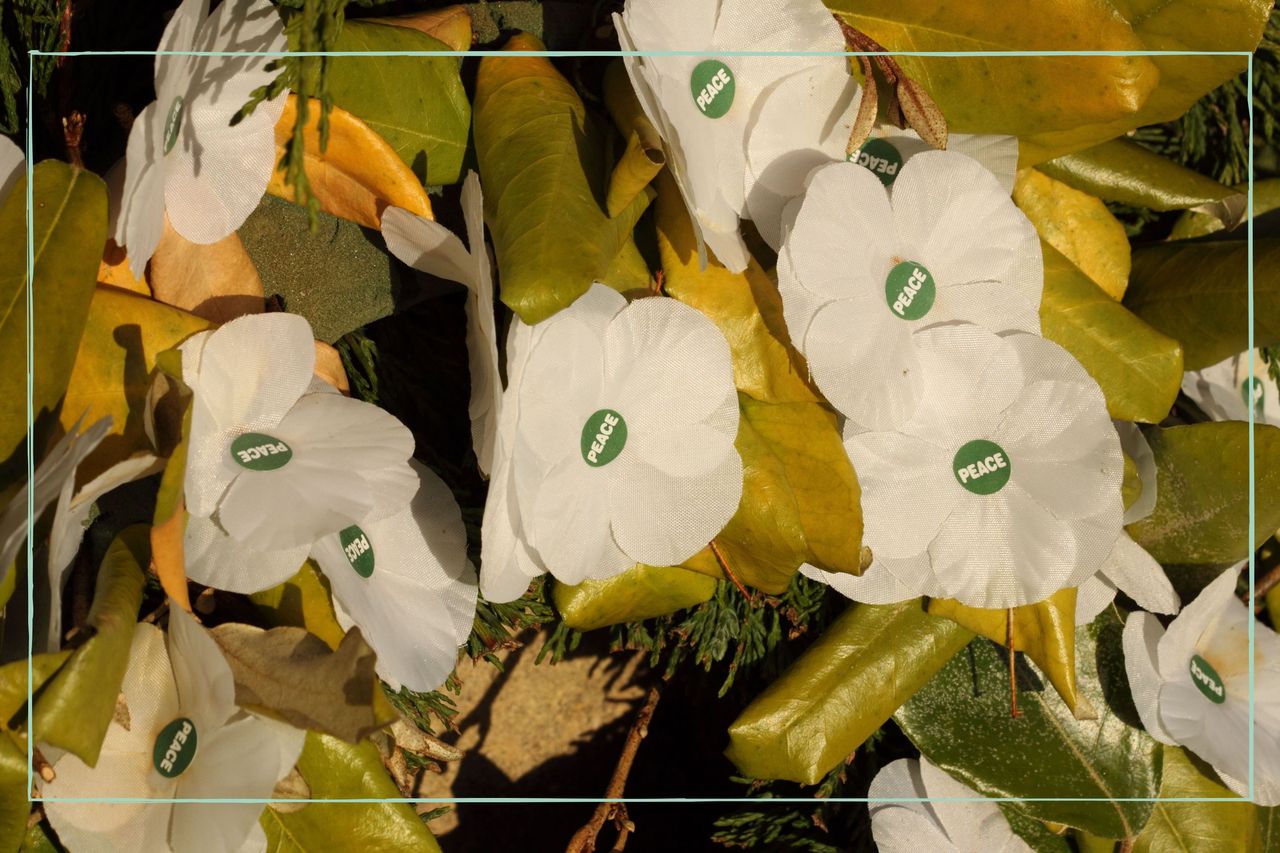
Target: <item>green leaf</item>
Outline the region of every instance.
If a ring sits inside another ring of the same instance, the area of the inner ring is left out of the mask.
[[[10,663],[0,668],[0,729],[6,728],[18,712],[26,706],[29,693],[34,694],[65,662],[71,654],[71,650],[63,650],[58,652],[36,655],[30,659],[32,684],[29,692],[27,678],[28,660],[24,658]],[[25,724],[24,718],[20,723]]]
[[[304,316],[311,324],[315,338],[332,344],[345,334],[384,317],[422,298],[423,290],[386,251],[380,233],[320,211],[317,228],[311,229],[308,209],[267,194],[237,232],[263,282],[265,294],[282,296],[286,310]]]
[[[1280,428],[1266,425],[1254,426],[1257,538],[1251,548],[1248,541],[1249,509],[1248,482],[1249,424],[1227,420],[1144,431],[1155,457],[1157,477],[1157,502],[1152,514],[1128,527],[1129,534],[1161,564],[1194,564],[1231,563],[1244,558],[1280,527]]]
[[[26,831],[26,824],[30,811],[28,780],[28,764],[25,746],[20,746],[11,735],[0,729],[0,850],[12,851],[21,848]]]
[[[551,595],[564,623],[572,628],[583,631],[670,614],[709,600],[714,594],[717,582],[715,578],[679,567],[658,567],[638,565],[620,574],[604,580],[589,579],[572,586],[556,582]]]
[[[1074,853],[1066,839],[1050,830],[1043,822],[1019,812],[1014,806],[1006,802],[1002,802],[998,805],[1008,821],[1015,834],[1022,838],[1035,853]]]
[[[33,416],[37,419],[55,411],[66,390],[96,284],[96,275],[107,236],[107,194],[104,182],[94,174],[51,159],[36,165],[33,171],[33,247],[32,320],[36,358],[32,394]],[[6,247],[0,261],[0,398],[10,402],[0,410],[0,459],[8,457],[27,435],[27,414],[25,406],[15,404],[27,394],[26,347],[27,182],[25,176],[19,180],[0,210],[0,245]],[[66,412],[73,422],[84,411]]]
[[[1213,217],[1228,228],[1232,228],[1242,220],[1247,199],[1243,193],[1155,153],[1127,139],[1114,139],[1103,144],[1041,164],[1039,168],[1046,174],[1077,189],[1106,200],[1160,211],[1195,210]]]
[[[268,838],[267,853],[319,853],[332,850],[419,851],[439,853],[440,847],[423,822],[409,805],[404,803],[313,803],[286,813],[267,807],[259,818]],[[347,798],[378,799],[399,798],[404,796],[387,775],[376,747],[367,740],[355,745],[323,734],[308,732],[305,746],[297,765],[314,799]]]
[[[918,599],[893,605],[853,604],[820,635],[814,644],[744,710],[729,728],[730,744],[725,754],[744,775],[762,779],[783,779],[814,785],[855,750],[974,636],[953,621],[926,615]]]
[[[1013,806],[1038,819],[1070,825],[1107,838],[1135,836],[1151,812],[1151,802],[1122,802],[1122,798],[1154,798],[1160,782],[1160,745],[1141,729],[1130,697],[1120,640],[1122,624],[1110,609],[1076,635],[1077,689],[1098,711],[1097,720],[1077,720],[1057,694],[1041,682],[1038,674],[1021,659],[1018,675],[1019,719],[1011,716],[1008,660],[1005,652],[984,638],[973,642],[896,713],[895,720],[926,757],[983,795],[1017,798],[1100,798],[1106,802],[1054,801],[1017,803]]]
[[[1245,240],[1223,241],[1178,241],[1140,247],[1134,251],[1132,277],[1124,302],[1127,307],[1159,331],[1182,342],[1187,370],[1199,370],[1248,349],[1248,249]],[[1254,347],[1280,344],[1280,237],[1254,241]]]
[[[606,171],[602,130],[587,112],[575,89],[545,57],[501,56],[481,59],[476,82],[474,135],[477,159],[485,181],[485,208],[501,273],[501,300],[530,324],[542,321],[573,301],[606,272],[627,241],[637,220],[649,203],[649,194],[640,192],[618,216],[610,218],[604,210]],[[508,41],[505,50],[542,50],[538,39],[521,34]]]
[[[1134,842],[1133,853],[1160,853],[1171,850],[1194,851],[1198,853],[1234,853],[1262,849],[1256,843],[1253,804],[1247,801],[1236,803],[1190,802],[1186,799],[1233,798],[1237,796],[1205,771],[1201,762],[1179,747],[1163,746],[1163,772],[1159,797],[1163,802],[1157,802],[1149,820]]]
[[[1040,312],[1044,336],[1067,349],[1099,384],[1107,401],[1108,412],[1115,419],[1157,424],[1166,417],[1180,389],[1183,370],[1182,348],[1177,341],[1155,330],[1109,296],[1059,252],[1042,242],[1045,268],[1044,290]]]
[[[330,59],[327,82],[334,103],[363,120],[391,145],[424,185],[452,184],[459,180],[471,122],[470,106],[459,75],[460,57],[369,57],[341,56]],[[412,29],[369,22],[347,20],[332,50],[341,52],[446,51],[451,48],[436,39]]]
[[[1008,133],[1019,137],[1023,167],[1102,143],[1137,127],[1176,119],[1204,94],[1246,69],[1243,56],[1075,56],[987,58],[899,56],[904,72],[923,85],[947,117],[952,131],[971,133]],[[1209,13],[1198,0],[1170,0],[1155,4],[1142,0],[1030,0],[1013,10],[996,9],[981,0],[964,0],[940,5],[919,0],[825,0],[828,6],[889,50],[926,51],[1078,50],[1185,50],[1253,51],[1260,41],[1271,5],[1263,0],[1220,0]]]
[[[94,597],[87,619],[93,635],[74,651],[69,659],[49,681],[35,701],[32,735],[38,741],[73,753],[91,767],[96,765],[101,745],[114,714],[128,659],[145,581],[144,568],[149,562],[149,543],[147,526],[136,525],[123,530],[110,545],[99,569]]]
[[[23,840],[20,853],[64,853],[63,849],[58,846],[50,839],[49,835],[41,824],[37,824],[28,829]]]
[[[1222,231],[1225,227],[1220,220],[1210,214],[1188,211],[1181,216],[1175,224],[1170,235],[1170,239],[1177,240],[1194,238]],[[1280,208],[1280,177],[1254,181],[1252,216],[1257,218]],[[1247,193],[1248,183],[1235,186],[1235,190],[1241,193]]]
[[[292,626],[304,628],[322,640],[332,649],[338,648],[346,634],[337,621],[328,584],[313,562],[307,561],[291,579],[281,584],[250,596],[269,623],[276,626]]]
[[[382,689],[375,673],[376,656],[357,628],[350,629],[336,650],[302,628],[288,626],[265,630],[245,624],[223,623],[211,631],[232,670],[236,691],[236,705],[288,723],[297,728],[321,732],[355,743],[397,718],[379,714],[386,704],[375,707],[375,695]]]

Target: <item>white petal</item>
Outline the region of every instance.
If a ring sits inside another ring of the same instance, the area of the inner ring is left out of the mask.
[[[1011,194],[1015,181],[1018,162],[1018,142],[1016,136],[983,134],[972,135],[955,133],[948,136],[948,149],[970,157],[978,162],[995,177],[1007,194]]]
[[[479,177],[470,171],[463,185],[461,201],[466,222],[475,281],[467,303],[467,344],[472,387],[469,409],[472,426],[473,445],[479,469],[486,477],[491,470],[495,432],[499,415],[502,390],[498,362],[494,291],[489,255],[484,240],[483,201]]]
[[[198,30],[208,13],[208,0],[184,0],[175,11],[166,26],[157,50],[162,52],[189,51],[194,47]],[[190,74],[189,65],[193,62],[190,56],[157,54],[155,65],[155,87],[157,92],[185,88],[185,83]]]
[[[163,235],[165,218],[164,205],[164,173],[157,163],[161,142],[155,130],[157,106],[152,102],[136,117],[128,137],[124,183],[116,221],[114,225],[114,238],[119,245],[126,247],[130,269],[135,277],[141,278],[145,272],[146,265]],[[189,4],[198,0],[185,0]]]
[[[1162,723],[1158,712],[1160,687],[1162,679],[1157,667],[1157,648],[1165,631],[1155,616],[1144,612],[1133,612],[1126,618],[1122,641],[1126,671],[1134,703],[1143,725],[1152,736],[1163,743],[1171,744],[1175,742]]]
[[[715,47],[725,50],[834,52],[842,50],[844,41],[838,26],[823,4],[814,0],[773,0],[764,6],[754,0],[723,0],[719,6],[714,38]],[[822,59],[799,56],[775,58],[791,64],[807,64]],[[832,57],[836,62],[843,63],[839,58]]]
[[[238,710],[235,701],[235,686],[231,669],[216,642],[190,615],[174,602],[170,601],[169,632],[170,657],[183,715],[191,719],[200,734],[220,727]]]
[[[1108,580],[1146,611],[1165,614],[1177,613],[1180,606],[1180,600],[1159,563],[1127,534],[1122,532],[1102,568],[1102,572]]]
[[[522,596],[527,589],[531,579],[541,573],[525,540],[516,493],[512,480],[513,473],[507,434],[500,429],[495,445],[494,466],[482,520],[480,589],[486,600],[496,602],[508,602]],[[512,407],[505,406],[502,413],[502,423],[511,418]],[[509,388],[507,397],[513,396]]]
[[[638,561],[627,556],[614,541],[610,526],[608,467],[598,469],[590,468],[579,458],[568,457],[547,474],[535,496],[527,523],[533,546],[541,559],[556,578],[567,584],[576,584],[588,577],[609,577],[633,566]]]
[[[0,204],[4,201],[17,184],[26,174],[26,165],[24,151],[10,139],[4,137],[0,142]]]
[[[583,425],[594,412],[608,405],[602,402],[604,374],[604,343],[605,327],[596,319],[563,314],[552,319],[532,347],[518,386],[519,432],[539,458],[549,465],[578,452]]]
[[[936,446],[916,437],[897,433],[884,432],[853,435],[844,443],[862,488],[862,505],[867,539],[877,557],[910,557],[925,550],[963,495],[962,490],[953,487],[950,454]]]
[[[1236,379],[1242,354],[1236,354],[1215,364],[1197,371],[1185,372],[1180,389],[1189,397],[1213,420],[1248,420],[1248,410]]]
[[[1002,412],[1015,400],[1025,380],[1017,349],[1004,338],[977,326],[966,324],[947,324],[920,329],[912,335],[922,382],[921,403],[902,430],[942,444],[944,435],[956,448],[974,438],[991,438]]]
[[[825,583],[850,600],[871,604],[888,604],[919,597],[922,593],[905,585],[879,561],[875,561],[859,576],[846,573],[826,572],[808,564],[803,564],[800,569],[801,573],[813,580]]]
[[[1236,585],[1242,563],[1226,570],[1204,588],[1194,600],[1183,608],[1180,614],[1170,625],[1159,645],[1159,664],[1162,677],[1167,681],[1186,676],[1190,660],[1201,640],[1213,627],[1229,606],[1240,603],[1235,597]]]
[[[309,544],[281,550],[261,550],[238,541],[223,531],[213,519],[190,515],[184,537],[184,555],[188,578],[205,585],[237,593],[250,594],[278,585],[296,574],[306,560]]]
[[[1116,588],[1101,571],[1081,583],[1077,590],[1074,624],[1078,627],[1088,625],[1115,599]]]
[[[443,225],[392,205],[382,213],[381,230],[388,249],[401,261],[414,268],[432,275],[471,287],[475,286],[470,253],[459,238]]]
[[[1140,495],[1125,512],[1124,523],[1128,525],[1147,517],[1154,510],[1157,498],[1157,477],[1154,456],[1149,444],[1137,424],[1123,421],[1113,421],[1123,452],[1136,464],[1142,487]]]
[[[344,552],[341,539],[335,535],[319,541],[312,552],[331,583],[335,597],[377,653],[378,674],[395,688],[403,685],[422,693],[439,688],[455,667],[459,646],[470,632],[475,608],[477,585],[475,570],[466,558],[466,534],[458,506],[447,486],[431,470],[415,465],[422,484],[409,509],[396,516],[359,525],[372,551],[373,571],[367,578],[358,573]]]

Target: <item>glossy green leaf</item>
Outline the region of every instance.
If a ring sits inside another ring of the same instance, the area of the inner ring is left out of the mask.
[[[1194,210],[1213,217],[1228,228],[1234,227],[1243,217],[1246,201],[1244,194],[1149,150],[1127,139],[1114,139],[1100,145],[1041,164],[1038,168],[1048,175],[1077,189],[1103,199],[1159,211]]]
[[[1134,251],[1131,282],[1123,304],[1153,327],[1182,343],[1186,370],[1199,370],[1248,349],[1248,258],[1246,242],[1242,239],[1225,241],[1178,241],[1140,247]],[[1254,240],[1254,345],[1260,347],[1280,343],[1280,237]]]
[[[1051,830],[1045,823],[1020,812],[1010,803],[1002,802],[998,804],[1016,835],[1022,838],[1035,853],[1079,853],[1079,851],[1074,851],[1065,838]]]
[[[333,850],[416,851],[440,853],[439,845],[410,805],[403,803],[307,803],[296,811],[281,812],[267,806],[259,820],[266,832],[268,853],[326,853]],[[326,735],[309,732],[297,767],[310,788],[313,799],[344,798],[376,799],[399,798],[404,796],[387,774],[376,747],[367,740],[355,745]]]
[[[811,647],[741,713],[729,728],[730,744],[725,754],[744,775],[762,779],[784,779],[813,785],[854,751],[974,636],[954,621],[926,615],[918,599],[893,605],[853,604],[818,637]]]
[[[390,144],[425,185],[451,184],[459,180],[471,122],[470,106],[459,74],[459,57],[373,57],[341,56],[330,59],[327,88],[335,104],[360,118]],[[333,50],[341,52],[448,51],[449,46],[417,30],[351,19],[344,24]]]
[[[324,641],[300,627],[284,626],[265,631],[252,625],[225,622],[211,631],[233,672],[237,705],[306,730],[321,732],[355,743],[397,718],[380,715],[383,706],[375,706],[374,695],[382,690],[374,670],[377,658],[356,627],[349,631],[334,651]]]
[[[28,829],[25,835],[19,853],[63,853],[62,849],[51,840],[50,835],[40,823]]]
[[[26,824],[31,807],[28,801],[28,765],[25,747],[19,745],[9,733],[0,728],[0,850],[12,851],[21,848],[26,831]]]
[[[1180,802],[1176,800],[1219,798],[1233,798],[1237,796],[1219,782],[1204,765],[1181,747],[1163,746],[1163,772],[1159,798],[1168,802],[1156,802],[1150,818],[1134,842],[1133,853],[1160,853],[1179,850],[1201,853],[1238,853],[1261,849],[1257,844],[1254,821],[1255,805],[1246,801],[1236,803]]]
[[[104,182],[94,174],[51,159],[34,166],[32,191],[34,204],[32,305],[33,349],[37,354],[31,400],[35,419],[55,411],[67,387],[95,287],[96,275],[107,236],[107,194]],[[5,306],[0,317],[0,399],[14,402],[25,399],[27,391],[26,350],[27,181],[20,179],[0,209],[0,245],[5,247],[0,259],[0,303]],[[27,434],[26,406],[11,404],[0,409],[0,459],[8,457]],[[70,416],[73,420],[82,414],[83,408]]]
[[[91,767],[96,764],[103,739],[114,715],[117,699],[127,666],[149,559],[148,528],[138,525],[123,530],[110,545],[99,569],[94,597],[87,619],[93,635],[79,647],[35,699],[32,733],[37,741],[71,752]]]
[[[604,580],[587,580],[572,586],[556,582],[553,588],[553,599],[564,623],[570,627],[583,631],[670,614],[709,600],[714,594],[717,582],[714,578],[679,567],[657,567],[638,565],[620,574]]]
[[[331,649],[337,649],[345,635],[336,617],[328,584],[313,562],[307,561],[293,577],[282,584],[249,596],[272,626],[298,626],[323,640]]]
[[[1240,56],[1165,56],[927,57],[898,57],[906,73],[924,86],[946,116],[953,132],[1010,133],[1020,138],[1023,167],[1096,145],[1139,126],[1174,120],[1207,92],[1246,69]],[[890,50],[917,51],[1219,50],[1252,51],[1259,43],[1271,6],[1269,0],[1222,0],[1209,9],[1195,0],[1152,3],[1147,0],[1030,0],[1011,10],[972,0],[940,4],[919,0],[826,0],[827,6]]]
[[[34,693],[60,668],[71,654],[71,649],[57,652],[36,655],[30,659],[32,683],[29,691],[27,679],[28,660],[24,658],[10,663],[0,668],[0,729],[8,727],[13,718],[27,703],[29,693]],[[25,725],[25,718],[17,722]]]
[[[574,88],[545,57],[498,56],[483,58],[476,78],[474,131],[476,154],[485,182],[485,208],[500,271],[502,301],[529,323],[542,321],[573,301],[606,272],[629,238],[637,219],[649,203],[649,194],[640,192],[618,216],[610,218],[603,207],[607,177],[602,130],[589,115]],[[542,43],[529,35],[517,35],[507,43],[505,50],[542,50]]]
[[[1155,457],[1157,477],[1157,502],[1152,514],[1128,527],[1129,534],[1161,564],[1196,564],[1229,563],[1242,559],[1280,527],[1280,428],[1266,425],[1254,426],[1257,538],[1252,547],[1248,541],[1249,519],[1248,473],[1249,455],[1249,424],[1227,420],[1144,431]]]
[[[1099,384],[1106,399],[1109,413],[1115,419],[1152,423],[1160,422],[1167,415],[1180,388],[1183,369],[1182,349],[1177,341],[1157,331],[1110,297],[1060,253],[1043,242],[1045,281],[1040,314],[1044,336],[1067,349]]]
[[[1099,798],[1102,802],[1024,802],[1016,805],[1032,817],[1081,828],[1101,837],[1118,838],[1136,835],[1151,812],[1150,802],[1121,802],[1125,798],[1153,798],[1160,783],[1160,745],[1141,729],[1129,693],[1120,639],[1122,624],[1113,612],[1108,611],[1076,634],[1077,688],[1099,713],[1096,720],[1076,720],[1067,706],[1025,661],[1019,661],[1018,680],[1019,719],[1011,716],[1007,653],[986,639],[974,641],[896,713],[895,720],[927,758],[982,794],[1016,798]]]
[[[1194,238],[1222,231],[1225,227],[1220,220],[1210,214],[1188,211],[1175,223],[1170,235],[1170,239],[1177,240]],[[1280,177],[1254,181],[1252,215],[1256,218],[1280,208]],[[1248,183],[1235,186],[1235,190],[1241,193],[1247,193]]]
[[[112,287],[97,287],[94,293],[63,406],[62,423],[67,428],[85,411],[87,423],[108,415],[112,418],[112,430],[99,447],[77,470],[81,479],[90,478],[137,451],[152,449],[142,422],[157,354],[172,348],[191,335],[208,328],[209,322],[186,312]]]

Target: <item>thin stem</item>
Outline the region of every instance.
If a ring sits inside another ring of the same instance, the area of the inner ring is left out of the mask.
[[[1011,707],[1011,717],[1017,720],[1021,715],[1017,703],[1016,666],[1015,633],[1014,623],[1015,613],[1013,608],[1008,608],[1007,613],[1007,630],[1006,637],[1009,659],[1009,672]]]
[[[737,577],[731,569],[727,560],[713,539],[709,544],[711,550],[722,570],[728,578],[736,586],[743,596],[750,601],[753,597],[743,584]]]

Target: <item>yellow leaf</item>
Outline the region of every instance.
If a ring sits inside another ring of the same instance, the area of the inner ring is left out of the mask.
[[[657,567],[638,565],[620,574],[604,580],[589,579],[572,586],[557,582],[553,588],[553,598],[557,609],[568,626],[583,631],[665,615],[709,600],[715,594],[716,580],[699,573],[679,567]]]
[[[321,112],[319,102],[313,99],[308,106],[308,120],[304,129],[305,167],[311,193],[325,211],[370,228],[379,228],[382,211],[388,206],[398,206],[423,217],[433,218],[428,196],[414,174],[387,142],[360,119],[336,106],[329,114],[329,138],[325,150],[321,153],[318,125]],[[296,96],[291,94],[275,129],[278,162],[291,135],[297,113]],[[272,176],[267,192],[290,201],[294,200],[293,188],[285,184],[283,171],[277,170]]]
[[[332,649],[338,649],[345,634],[336,617],[327,581],[312,562],[307,561],[291,579],[277,586],[253,594],[249,597],[258,607],[269,624],[273,626],[291,625],[304,628],[321,639]]]
[[[348,379],[340,355],[336,349],[329,344],[315,340],[316,359],[314,371],[316,375],[327,382],[345,395],[350,395],[350,389]]]
[[[1042,238],[1071,261],[1110,296],[1117,301],[1122,298],[1128,282],[1131,259],[1130,245],[1124,227],[1110,212],[1102,200],[1049,177],[1036,169],[1019,170],[1013,193],[1013,200],[1031,221]]]
[[[456,5],[443,8],[403,15],[369,19],[364,22],[404,27],[417,30],[447,45],[453,50],[460,51],[469,49],[472,43],[472,19],[465,6]]]
[[[97,276],[97,280],[99,284],[112,286],[150,297],[151,293],[145,275],[140,279],[135,277],[129,267],[125,249],[117,245],[113,239],[108,238]]]
[[[604,97],[607,108],[627,141],[624,152],[612,171],[607,197],[607,209],[611,217],[620,214],[656,176],[665,164],[665,156],[658,133],[646,116],[631,86],[622,62],[615,59],[607,69],[604,80]]]
[[[1013,615],[1012,648],[1025,653],[1036,664],[1078,719],[1096,719],[1096,712],[1084,696],[1077,691],[1075,656],[1075,626],[1076,588],[1066,588],[1041,602],[1012,609]],[[970,608],[952,599],[931,599],[928,605],[928,613],[948,618],[973,631],[1009,648],[1009,609]]]
[[[147,277],[154,299],[219,324],[246,314],[262,313],[265,307],[263,284],[238,235],[234,232],[212,244],[191,243],[173,229],[166,216],[164,232],[149,263]]]

